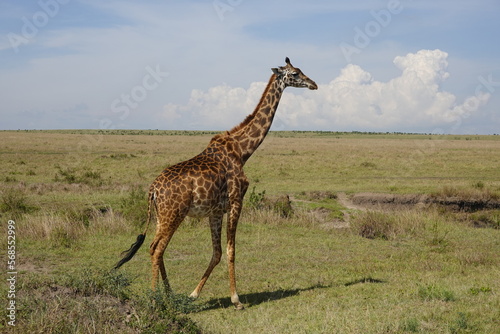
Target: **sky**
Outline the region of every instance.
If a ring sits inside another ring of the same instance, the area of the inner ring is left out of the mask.
[[[271,68],[284,65],[285,56],[320,86],[316,91],[289,87],[284,92],[271,130],[365,131],[464,134],[500,134],[500,0],[410,0],[356,1],[322,0],[313,1],[281,0],[114,1],[84,0],[47,0],[29,1],[5,0],[0,3],[0,129],[116,129],[229,130],[253,111],[272,73]]]

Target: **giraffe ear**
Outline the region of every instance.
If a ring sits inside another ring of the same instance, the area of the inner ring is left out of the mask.
[[[281,73],[279,69],[277,68],[272,68],[273,73],[277,75],[279,75]]]

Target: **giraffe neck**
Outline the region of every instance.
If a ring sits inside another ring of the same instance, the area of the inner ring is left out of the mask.
[[[278,80],[276,75],[274,73],[270,79],[258,104],[252,114],[248,115],[244,121],[230,131],[228,133],[239,142],[242,152],[243,163],[245,163],[260,145],[266,136],[270,128],[282,94],[285,87],[283,83]]]

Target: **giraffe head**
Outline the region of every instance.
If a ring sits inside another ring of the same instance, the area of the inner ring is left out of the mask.
[[[304,88],[308,88],[315,91],[318,87],[316,83],[305,75],[300,69],[293,66],[290,61],[288,57],[285,58],[286,65],[281,67],[276,68],[272,68],[273,73],[276,74],[279,80],[282,80],[286,87],[290,86],[293,87]]]

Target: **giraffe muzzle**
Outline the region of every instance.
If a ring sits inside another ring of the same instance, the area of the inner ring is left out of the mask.
[[[308,83],[307,86],[310,90],[317,90],[318,88],[317,84],[314,82],[310,82],[312,83]]]

